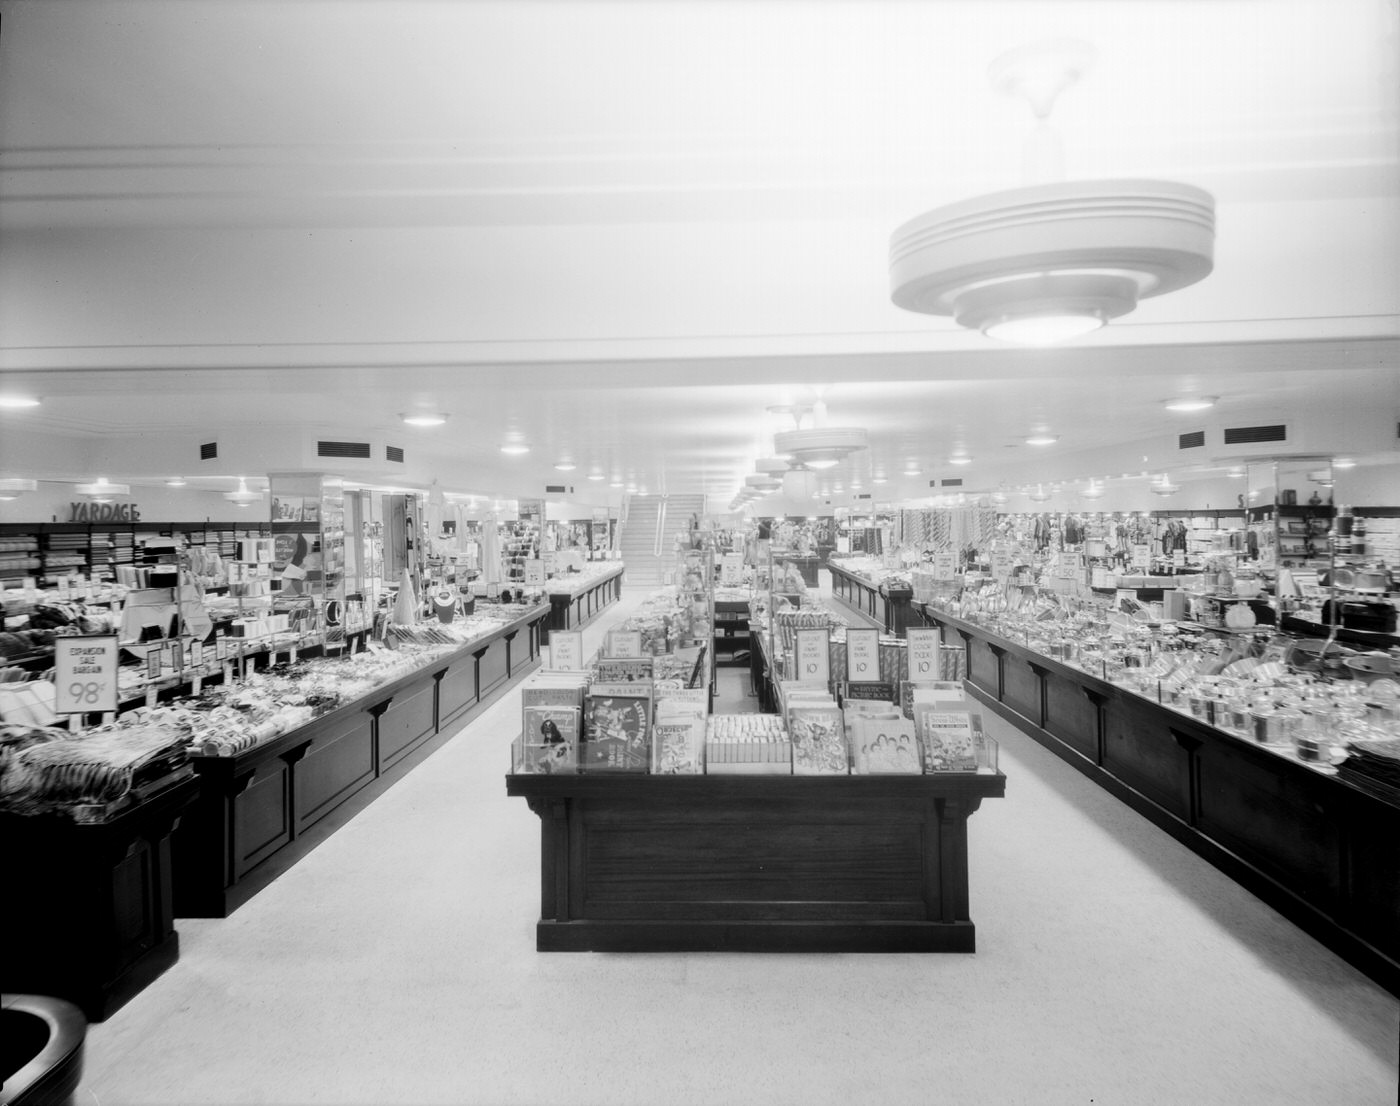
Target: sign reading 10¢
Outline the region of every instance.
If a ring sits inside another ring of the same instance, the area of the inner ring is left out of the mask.
[[[92,712],[115,712],[118,704],[117,687],[118,639],[115,635],[62,637],[55,639],[55,712],[61,714],[76,714]]]

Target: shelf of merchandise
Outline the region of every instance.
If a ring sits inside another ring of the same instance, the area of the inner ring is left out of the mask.
[[[620,560],[576,589],[564,590],[560,581],[546,581],[545,589],[550,603],[550,613],[546,632],[556,630],[570,630],[582,628],[606,608],[620,598],[624,564]]]
[[[524,798],[541,820],[541,909],[535,937],[538,951],[973,952],[976,932],[969,910],[967,823],[983,799],[1004,796],[1004,774],[968,774],[937,776],[795,776],[507,775],[506,794]]]
[[[449,740],[469,718],[494,700],[539,663],[542,632],[550,610],[540,603],[526,609],[511,622],[354,701],[344,703],[302,727],[233,756],[197,756],[192,759],[198,778],[198,794],[174,837],[174,909],[176,917],[226,917]]]
[[[79,824],[56,815],[34,816],[0,815],[0,832],[6,844],[0,864],[7,899],[6,938],[10,950],[0,965],[0,985],[6,993],[48,994],[76,1003],[90,1021],[103,1021],[178,960],[179,946],[172,907],[171,837],[198,790],[194,779],[188,777],[104,824]]]
[[[183,537],[190,546],[213,547],[225,558],[233,558],[238,537],[267,536],[270,524],[251,525],[246,519],[238,522],[179,523],[175,522],[91,523],[0,523],[0,542],[30,539],[39,566],[17,576],[32,576],[42,585],[54,585],[62,578],[73,575],[110,580],[115,579],[116,566],[137,564],[141,537]],[[7,577],[9,587],[18,584],[18,578]]]
[[[715,602],[715,619],[713,651],[715,667],[747,667],[751,666],[752,646],[750,634],[750,607],[747,600],[717,600]]]
[[[992,709],[1275,908],[1387,988],[1400,995],[1400,831],[1400,800],[1379,786],[1320,770],[1058,661],[979,626],[921,604],[924,621],[942,629],[944,642],[965,646],[969,687]]]

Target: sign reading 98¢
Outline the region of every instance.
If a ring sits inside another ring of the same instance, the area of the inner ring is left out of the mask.
[[[55,712],[59,714],[76,714],[92,712],[116,712],[118,699],[117,690],[118,639],[114,635],[59,637],[55,641]]]

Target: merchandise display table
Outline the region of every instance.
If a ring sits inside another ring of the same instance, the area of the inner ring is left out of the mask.
[[[905,776],[792,776],[508,775],[507,794],[525,798],[541,820],[541,916],[535,932],[539,951],[972,952],[976,935],[969,911],[967,820],[984,798],[1004,796],[1005,775],[989,773]]]
[[[1379,787],[1300,762],[1288,753],[1250,741],[936,609],[923,607],[925,621],[941,628],[946,644],[965,644],[970,686],[994,710],[1222,870],[1389,989],[1400,995],[1400,802]]]
[[[192,759],[199,779],[198,798],[175,837],[175,913],[183,917],[225,917],[288,868],[449,739],[469,717],[539,662],[541,633],[550,611],[543,603],[528,608],[509,623],[356,700],[341,705],[296,730],[232,756],[199,756]]]
[[[545,585],[551,608],[546,632],[554,630],[571,630],[581,628],[605,608],[620,599],[622,578],[625,565],[621,562],[614,562],[597,574],[590,572],[574,579],[552,579]]]
[[[912,589],[901,583],[891,584],[874,580],[843,566],[839,560],[831,560],[827,565],[832,577],[832,590],[833,598],[868,622],[895,636],[903,636],[906,626],[922,624],[912,606]]]
[[[74,1002],[91,1021],[104,1020],[178,960],[179,945],[172,909],[171,836],[197,793],[196,780],[186,779],[103,823],[80,824],[56,815],[0,815],[0,832],[5,844],[0,868],[5,886],[7,952],[0,967],[0,987],[4,992],[48,995]]]

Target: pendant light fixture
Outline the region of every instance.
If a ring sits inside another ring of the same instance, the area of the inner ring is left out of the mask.
[[[1028,186],[944,205],[903,223],[891,236],[889,258],[892,300],[898,306],[918,313],[950,316],[960,325],[1002,340],[1045,345],[1086,334],[1135,309],[1138,300],[1181,289],[1206,277],[1213,268],[1214,202],[1209,192],[1185,183],[1143,179],[1063,181],[1057,142],[1047,123],[1056,98],[1091,64],[1095,52],[1088,43],[1059,41],[1008,52],[993,63],[989,73],[996,88],[1026,98],[1039,122],[1027,163]]]
[[[240,507],[246,507],[253,503],[262,501],[263,496],[261,492],[251,490],[247,487],[245,477],[239,476],[239,488],[232,492],[224,493],[224,498]]]
[[[110,502],[115,496],[126,496],[130,494],[130,486],[126,484],[109,483],[105,477],[99,476],[94,483],[82,483],[75,485],[76,493],[94,502],[101,503]]]
[[[835,427],[826,425],[826,404],[820,401],[814,408],[801,405],[767,408],[772,413],[792,413],[795,429],[775,433],[773,441],[775,454],[789,456],[794,467],[820,471],[834,467],[853,453],[868,448],[866,430],[854,427]],[[807,428],[801,426],[802,417],[812,412],[818,424]]]

